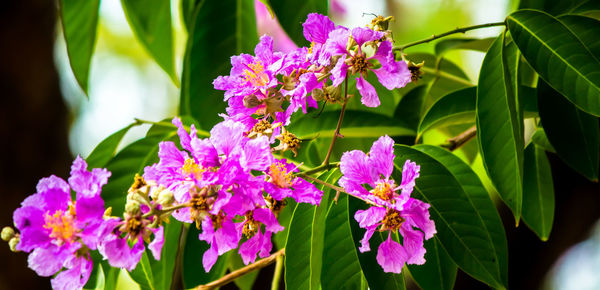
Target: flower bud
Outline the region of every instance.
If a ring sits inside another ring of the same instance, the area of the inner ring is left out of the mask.
[[[133,215],[139,213],[140,211],[140,203],[134,200],[128,200],[125,207],[125,211],[128,213]]]
[[[18,250],[16,248],[20,240],[18,236],[15,236],[8,242],[10,250],[13,252],[18,252]]]
[[[174,197],[172,192],[170,190],[166,190],[166,189],[160,192],[158,196],[157,202],[162,205],[165,206],[171,205],[174,201]]]
[[[7,226],[3,228],[1,233],[0,235],[2,239],[2,240],[7,241],[11,240],[15,235],[15,232],[13,228]]]
[[[258,100],[258,98],[254,95],[248,95],[243,98],[243,103],[246,108],[254,108],[262,104],[262,101]]]
[[[105,211],[103,216],[106,217],[110,217],[112,214],[112,207],[108,207]]]

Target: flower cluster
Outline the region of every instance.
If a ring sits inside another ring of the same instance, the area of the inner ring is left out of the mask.
[[[215,89],[225,90],[225,100],[228,104],[226,119],[242,122],[251,131],[257,123],[271,121],[285,125],[289,123],[291,115],[300,108],[306,113],[308,107],[317,107],[317,101],[336,102],[345,102],[340,93],[340,84],[352,75],[356,81],[356,86],[362,97],[360,102],[369,107],[378,107],[380,103],[376,90],[366,79],[369,72],[375,74],[382,85],[388,89],[401,88],[411,81],[411,74],[405,61],[396,61],[392,49],[392,41],[388,32],[380,25],[371,25],[372,27],[358,27],[351,29],[334,24],[327,16],[311,13],[303,24],[303,32],[306,40],[310,42],[310,47],[301,47],[287,53],[273,52],[273,40],[268,36],[262,36],[254,51],[255,55],[242,54],[231,58],[232,69],[229,76],[220,76],[213,82]]]
[[[388,232],[388,239],[379,245],[376,259],[386,272],[400,273],[404,264],[421,264],[425,262],[424,256],[426,251],[423,245],[424,238],[429,239],[436,233],[435,224],[430,218],[428,209],[430,205],[410,196],[415,185],[415,181],[419,176],[420,167],[408,159],[403,165],[401,184],[396,184],[394,180],[390,178],[394,168],[393,161],[395,156],[393,150],[394,142],[389,136],[382,136],[374,143],[368,154],[358,150],[347,152],[341,158],[340,169],[344,176],[338,182],[348,192],[374,205],[368,209],[357,211],[354,216],[360,227],[366,229],[359,251],[363,252],[370,251],[369,241],[375,231]],[[402,245],[392,239],[392,232],[399,232],[403,238]],[[362,185],[367,184],[372,189],[368,190]]]

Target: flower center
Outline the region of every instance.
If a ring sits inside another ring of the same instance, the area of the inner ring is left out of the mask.
[[[205,196],[198,194],[193,194],[189,202],[190,203],[190,207],[191,219],[196,222],[197,229],[200,229],[201,222],[207,214],[209,210],[208,200]],[[213,224],[215,224],[215,220],[213,218]]]
[[[370,192],[375,196],[381,198],[381,199],[386,201],[391,200],[393,203],[394,191],[394,185],[386,181],[382,181],[384,182],[378,182],[375,188]]]
[[[133,240],[141,233],[142,233],[143,227],[142,216],[140,215],[134,215],[136,216],[132,216],[126,220],[126,231],[129,233]]]
[[[359,54],[352,57],[352,66],[355,73],[361,73],[366,72],[369,64],[368,63],[364,55],[363,54]]]
[[[284,163],[274,163],[270,165],[269,175],[271,178],[271,182],[281,188],[287,188],[291,187],[293,179],[292,176],[292,172],[287,172],[287,170]]]
[[[248,239],[254,236],[258,231],[260,227],[260,223],[253,219],[253,215],[250,211],[246,216],[246,221],[244,224],[242,233]]]
[[[75,239],[75,235],[78,230],[75,225],[74,214],[74,206],[70,205],[68,210],[65,212],[61,210],[58,210],[51,215],[47,212],[45,216],[45,223],[43,227],[47,229],[51,230],[50,237],[56,240],[61,244],[65,242],[71,242]]]
[[[181,169],[183,174],[188,176],[190,175],[197,179],[201,179],[202,175],[205,170],[202,166],[198,165],[192,158],[187,158],[184,164]]]
[[[251,83],[252,85],[257,86],[263,86],[267,84],[269,79],[268,75],[265,72],[264,66],[259,62],[258,61],[254,63],[252,63],[247,66],[248,68],[243,71],[243,76],[244,80]]]
[[[381,229],[386,230],[395,230],[399,229],[401,225],[405,220],[405,219],[401,217],[400,212],[390,209],[389,208],[386,214],[386,215],[382,221],[383,228]]]

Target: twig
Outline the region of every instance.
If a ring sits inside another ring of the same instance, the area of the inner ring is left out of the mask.
[[[164,127],[168,127],[177,128],[174,124],[166,122],[157,122],[135,118],[134,119],[134,125],[149,124]],[[210,133],[206,131],[199,129],[197,129],[197,135],[203,137],[210,137]],[[189,126],[184,125],[183,127],[189,132],[192,128]]]
[[[298,173],[296,175],[300,174],[311,175],[315,173],[319,173],[319,172],[331,169],[339,166],[339,162],[331,162],[333,163],[323,164],[322,164],[316,167],[306,171]]]
[[[437,70],[426,67],[422,67],[421,70],[426,73],[453,81],[467,86],[473,86],[476,84],[474,84],[468,80],[453,75],[440,70]]]
[[[276,259],[276,264],[273,278],[271,288],[271,290],[279,290],[279,286],[282,272],[283,266],[283,256],[278,256]]]
[[[413,42],[394,48],[394,50],[398,50],[402,51],[409,47],[425,43],[450,35],[460,33],[464,33],[468,31],[483,28],[498,26],[506,26],[505,22],[497,22],[493,23],[489,23],[471,26],[459,28],[440,34],[436,35],[432,35],[431,37],[421,40]]]
[[[348,192],[343,188],[326,182],[310,176],[303,174],[299,174],[298,176],[322,185],[326,187],[330,188],[336,191],[336,196],[334,200],[335,200],[337,204],[337,198],[339,197],[339,193],[344,193],[348,195],[352,196],[365,202],[371,205],[380,207],[380,205],[378,205],[371,201],[367,200],[362,197],[353,194]]]
[[[282,249],[268,257],[246,266],[230,273],[224,276],[219,279],[204,285],[197,286],[195,289],[199,290],[202,289],[213,289],[224,285],[229,283],[238,278],[253,271],[263,268],[275,262],[279,256],[285,256],[285,249]]]
[[[322,164],[327,165],[331,156],[333,149],[335,143],[337,138],[340,134],[339,132],[342,124],[345,111],[348,100],[348,78],[346,78],[345,81],[345,93],[344,100],[336,128],[336,129],[332,138],[332,141],[329,148],[326,156]]]
[[[476,136],[477,132],[477,128],[476,125],[474,125],[462,133],[455,137],[447,140],[449,142],[446,144],[442,144],[441,146],[449,150],[449,151],[453,151],[459,148],[466,143]]]

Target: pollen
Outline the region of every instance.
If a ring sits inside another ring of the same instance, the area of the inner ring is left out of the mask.
[[[395,230],[399,229],[401,225],[405,220],[405,219],[400,216],[400,212],[390,209],[389,208],[386,214],[386,215],[382,221],[383,229],[384,230]]]
[[[243,76],[244,80],[250,83],[255,86],[263,86],[267,84],[269,79],[268,75],[265,72],[265,68],[261,63],[257,61],[257,62],[247,65],[247,69],[243,70]]]
[[[293,181],[292,172],[288,172],[285,166],[285,164],[281,163],[274,163],[270,165],[269,175],[271,178],[271,182],[281,188],[287,188],[291,187]]]
[[[362,73],[366,72],[369,65],[364,55],[360,54],[353,57],[351,62],[353,63],[351,65],[354,72],[355,73]]]
[[[74,217],[70,214],[71,210],[66,211],[58,210],[51,215],[47,212],[45,216],[45,223],[43,227],[51,231],[50,233],[50,237],[56,240],[60,243],[69,242],[73,241],[77,232],[77,229],[75,225]]]
[[[260,227],[260,226],[259,222],[255,221],[253,218],[252,212],[249,212],[246,216],[247,220],[244,224],[243,228],[242,233],[248,239],[254,236],[258,231]]]
[[[378,182],[376,186],[371,192],[374,196],[378,197],[385,201],[392,200],[392,199],[394,195],[394,186],[388,182]]]
[[[184,164],[181,169],[183,174],[186,175],[192,175],[194,178],[199,179],[201,178],[203,173],[205,170],[202,166],[198,165],[192,158],[187,158]]]

